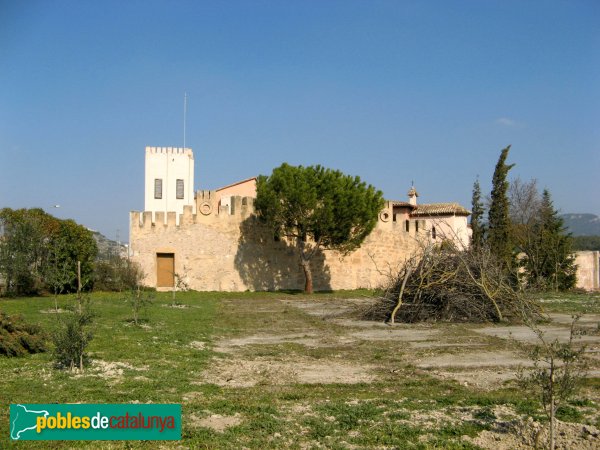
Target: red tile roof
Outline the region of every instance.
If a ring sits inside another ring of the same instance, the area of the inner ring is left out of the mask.
[[[462,215],[466,216],[472,213],[457,203],[433,203],[431,204],[423,204],[417,205],[415,209],[411,212],[411,216],[426,216],[449,215]]]

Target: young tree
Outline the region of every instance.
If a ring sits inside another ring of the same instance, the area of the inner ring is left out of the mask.
[[[512,265],[512,257],[513,251],[510,233],[509,203],[507,193],[509,184],[507,180],[508,172],[515,164],[506,165],[506,160],[510,149],[510,145],[502,150],[493,175],[492,185],[491,200],[488,215],[488,243],[491,251],[503,264],[506,270],[510,269]]]
[[[378,215],[384,205],[382,192],[363,182],[357,177],[345,175],[339,171],[324,168],[320,166],[292,166],[285,163],[274,169],[270,176],[259,176],[257,182],[257,197],[255,203],[255,208],[260,219],[272,228],[276,237],[284,237],[295,242],[300,255],[300,263],[305,276],[305,292],[313,292],[312,274],[310,266],[311,259],[319,249],[333,249],[346,254],[358,248],[376,225]]]
[[[571,324],[568,342],[561,342],[557,339],[551,340],[545,336],[542,330],[533,322],[526,319],[526,324],[536,335],[539,343],[531,349],[530,357],[534,364],[532,368],[528,370],[520,369],[517,375],[519,383],[529,392],[533,392],[538,398],[549,420],[549,430],[548,443],[551,450],[555,450],[556,422],[556,414],[560,406],[569,401],[579,389],[582,381],[587,372],[588,362],[585,356],[585,346],[577,345],[574,340],[577,334],[576,325],[580,316],[575,316]]]
[[[48,287],[51,288],[54,295],[55,310],[58,312],[58,296],[63,293],[66,287],[71,282],[72,272],[69,261],[62,257],[68,247],[68,243],[63,236],[52,240],[49,244],[47,259],[47,263],[44,272],[44,278]]]
[[[95,315],[91,308],[90,299],[82,297],[79,294],[75,305],[71,306],[71,311],[63,317],[57,317],[58,321],[58,326],[53,334],[54,347],[54,357],[57,367],[72,370],[77,368],[82,372],[88,361],[87,348],[93,337],[90,327],[94,319]]]
[[[482,221],[484,210],[481,198],[481,193],[479,179],[476,180],[473,186],[472,201],[471,226],[472,231],[471,244],[473,250],[477,250],[481,249],[484,243],[485,229]]]

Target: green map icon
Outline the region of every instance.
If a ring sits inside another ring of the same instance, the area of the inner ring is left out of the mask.
[[[41,416],[46,417],[50,414],[45,410],[31,410],[20,404],[15,405],[11,405],[11,415],[10,434],[12,439],[16,440],[20,439],[22,434],[30,430],[35,430],[37,423],[37,417]]]

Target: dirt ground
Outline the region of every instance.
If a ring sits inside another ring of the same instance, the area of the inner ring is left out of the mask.
[[[409,366],[438,378],[455,380],[462,385],[485,391],[495,389],[515,379],[519,367],[528,367],[532,365],[523,345],[535,343],[538,338],[528,327],[520,326],[462,324],[396,324],[392,326],[386,324],[352,319],[352,312],[367,300],[343,300],[309,301],[283,300],[264,306],[266,317],[263,326],[249,332],[242,330],[235,336],[224,336],[212,345],[219,355],[197,383],[213,383],[220,386],[239,387],[300,383],[306,384],[319,383],[371,383],[396,370],[396,366]],[[483,432],[471,442],[483,448],[531,448],[536,433],[541,429],[538,423],[519,420],[514,412],[503,411],[508,418],[500,428]],[[600,314],[588,314],[581,317],[579,327],[583,330],[577,341],[586,345],[586,352],[592,362],[590,376],[600,376]],[[597,428],[578,424],[562,424],[558,448],[600,448]],[[550,314],[550,321],[539,327],[547,338],[568,341],[571,316],[567,314]],[[373,355],[379,352],[393,351],[402,351],[402,360],[396,363],[387,359],[377,362]],[[287,321],[279,319],[295,312],[301,312],[309,318],[304,321]],[[218,417],[211,417],[210,426],[216,429],[229,424],[221,424]],[[600,395],[597,391],[590,400],[600,403]]]

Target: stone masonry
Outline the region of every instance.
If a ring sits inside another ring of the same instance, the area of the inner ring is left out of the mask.
[[[140,264],[145,273],[145,285],[157,286],[156,261],[157,253],[174,254],[175,273],[185,281],[191,289],[206,291],[226,291],[302,289],[304,285],[303,273],[299,263],[299,257],[293,245],[284,241],[275,241],[271,232],[259,223],[253,212],[253,197],[232,196],[230,207],[220,206],[215,191],[197,191],[196,196],[196,214],[192,214],[193,206],[185,206],[177,226],[175,213],[167,212],[166,223],[162,212],[156,212],[154,222],[151,212],[132,212],[130,232],[132,259]],[[315,290],[370,288],[378,287],[387,280],[388,275],[393,271],[414,251],[418,248],[417,241],[428,235],[424,225],[419,233],[414,226],[407,231],[404,222],[380,219],[375,229],[359,249],[345,256],[333,251],[325,251],[316,255],[312,262]],[[392,201],[387,203],[379,218],[392,216]]]

